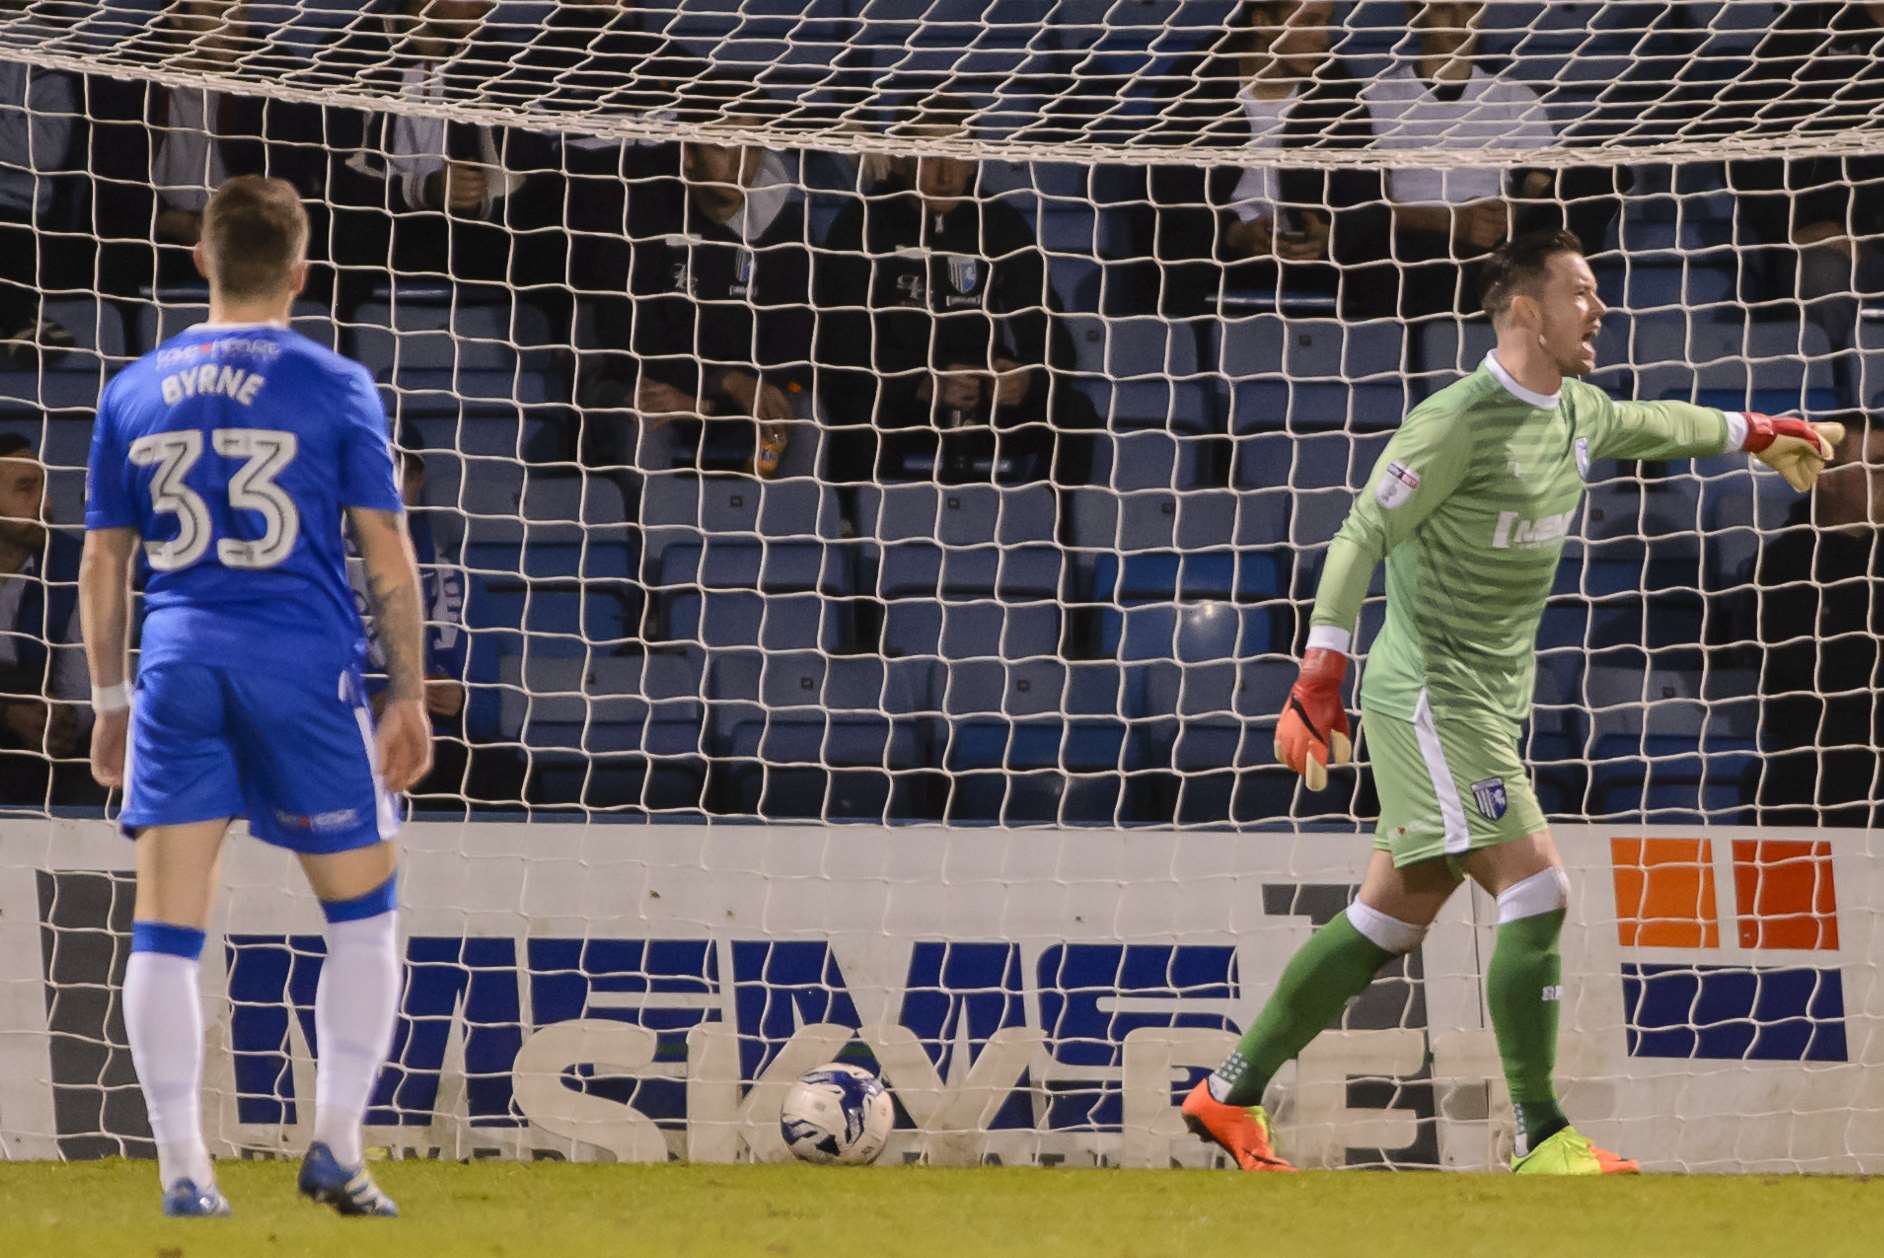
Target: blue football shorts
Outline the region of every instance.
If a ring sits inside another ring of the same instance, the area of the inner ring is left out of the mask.
[[[325,685],[301,679],[190,663],[165,663],[138,670],[126,760],[126,800],[119,826],[132,838],[143,828],[246,815],[252,836],[302,854],[324,854],[368,846],[392,837],[399,823],[396,801],[381,785],[375,757],[372,719],[359,674],[351,669]]]

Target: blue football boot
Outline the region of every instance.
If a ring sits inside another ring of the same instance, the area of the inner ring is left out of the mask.
[[[342,1166],[324,1142],[314,1142],[308,1150],[298,1177],[298,1191],[316,1203],[331,1205],[342,1216],[397,1217],[399,1212],[395,1203],[380,1190],[362,1166],[351,1169]]]
[[[174,1182],[165,1192],[162,1203],[163,1214],[170,1218],[225,1217],[232,1213],[230,1204],[213,1183],[199,1189],[193,1178],[185,1177]]]

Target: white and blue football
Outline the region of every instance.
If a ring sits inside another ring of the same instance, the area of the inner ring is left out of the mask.
[[[861,1165],[871,1163],[881,1154],[895,1121],[892,1100],[880,1080],[865,1069],[841,1063],[829,1063],[804,1074],[787,1093],[780,1112],[781,1136],[796,1158],[815,1163]]]

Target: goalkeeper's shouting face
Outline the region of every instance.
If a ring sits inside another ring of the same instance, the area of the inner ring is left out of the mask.
[[[1514,336],[1560,376],[1582,376],[1596,369],[1596,339],[1607,308],[1598,294],[1596,280],[1576,238],[1565,232],[1528,233],[1500,247],[1485,259],[1484,304],[1503,343]]]

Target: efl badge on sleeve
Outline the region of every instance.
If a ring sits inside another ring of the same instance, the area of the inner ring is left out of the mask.
[[[1473,783],[1471,788],[1478,811],[1488,820],[1497,821],[1505,814],[1508,804],[1506,788],[1501,778],[1494,777]]]
[[[1590,463],[1589,443],[1587,437],[1578,437],[1574,443],[1574,450],[1580,477],[1587,480],[1589,475]]]
[[[1407,502],[1418,488],[1421,482],[1419,475],[1398,460],[1388,463],[1375,488],[1376,501],[1384,509],[1395,509]]]

